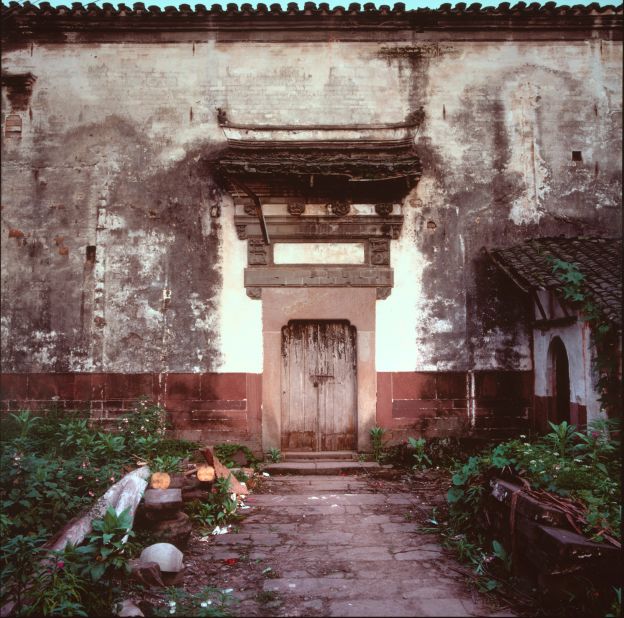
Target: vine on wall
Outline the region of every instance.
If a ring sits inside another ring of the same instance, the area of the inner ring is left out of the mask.
[[[585,277],[576,264],[557,259],[551,256],[546,257],[551,264],[554,275],[563,283],[564,298],[576,306],[582,314],[582,319],[588,322],[591,328],[592,340],[595,348],[594,367],[598,375],[597,386],[600,396],[601,409],[611,417],[621,414],[622,408],[621,369],[620,364],[621,334],[616,326],[604,313],[594,301],[590,292],[585,285]]]

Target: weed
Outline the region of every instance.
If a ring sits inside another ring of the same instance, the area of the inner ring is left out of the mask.
[[[181,472],[181,466],[182,458],[178,456],[168,455],[164,455],[162,456],[157,456],[150,460],[149,464],[151,472],[164,472],[174,474]]]
[[[429,456],[425,453],[426,441],[424,438],[415,439],[409,436],[408,441],[408,445],[410,449],[412,449],[415,462],[412,468],[414,469],[423,470],[432,466],[432,461]]]
[[[230,494],[228,479],[222,477],[215,480],[213,487],[213,492],[207,501],[202,502],[197,500],[190,503],[187,507],[187,512],[196,523],[209,529],[226,524],[234,516],[237,506],[237,499],[235,493]]]
[[[255,468],[259,462],[259,461],[247,446],[235,443],[222,443],[215,445],[214,452],[221,462],[227,467],[234,467],[237,465],[232,458],[236,453],[241,452],[245,457],[248,465]]]
[[[272,463],[278,463],[281,461],[282,455],[280,449],[275,447],[271,447],[268,452],[268,456]]]
[[[120,422],[123,434],[102,432],[91,426],[84,413],[54,409],[34,415],[26,411],[2,419],[2,440],[0,444],[0,530],[3,540],[0,551],[1,591],[0,605],[10,600],[36,608],[35,613],[48,613],[48,608],[55,607],[54,613],[77,614],[88,612],[110,613],[111,606],[105,606],[108,593],[102,587],[105,581],[113,581],[118,575],[110,571],[111,562],[116,561],[116,568],[121,568],[129,548],[111,545],[119,540],[116,531],[94,529],[94,537],[101,532],[100,541],[90,543],[99,559],[94,562],[82,548],[68,548],[56,562],[65,565],[55,570],[46,570],[40,567],[40,549],[46,538],[79,512],[90,505],[112,484],[121,478],[126,467],[137,457],[155,456],[162,446],[166,452],[160,456],[167,466],[173,465],[171,458],[188,455],[196,445],[192,443],[165,439],[166,417],[164,409],[141,399],[136,405],[134,412]],[[82,571],[86,559],[98,568],[92,575]],[[22,599],[26,582],[30,582],[27,602]],[[104,571],[97,582],[89,581],[96,577],[103,566]],[[105,516],[103,526],[108,526],[110,522]],[[47,565],[53,557],[42,561]],[[125,529],[122,536],[131,534]]]
[[[164,605],[155,609],[154,616],[192,616],[218,618],[225,617],[230,615],[228,607],[234,600],[230,594],[211,587],[205,587],[198,592],[192,593],[180,588],[167,588],[165,593],[166,597]]]
[[[257,594],[256,599],[259,603],[264,604],[279,600],[279,595],[274,591],[262,591]]]
[[[384,451],[383,442],[383,438],[386,432],[384,428],[377,426],[375,426],[370,429],[370,435],[372,444],[373,454],[374,459],[378,462],[381,462],[383,459]]]

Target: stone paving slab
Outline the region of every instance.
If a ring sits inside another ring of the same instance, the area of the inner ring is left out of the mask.
[[[299,477],[269,478],[263,487],[266,493],[251,494],[246,502],[251,507],[238,527],[238,532],[217,536],[208,544],[207,551],[214,560],[250,560],[262,573],[268,573],[255,592],[248,589],[235,590],[234,594],[241,602],[231,610],[235,615],[318,616],[488,616],[495,614],[467,589],[455,561],[439,544],[434,536],[421,533],[417,524],[403,517],[414,504],[413,494],[392,492],[383,493],[370,491],[370,484],[358,491],[352,477]],[[327,492],[327,483],[333,487]]]

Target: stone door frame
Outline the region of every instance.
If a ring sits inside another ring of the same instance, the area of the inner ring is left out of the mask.
[[[279,448],[281,443],[281,432],[282,360],[281,356],[282,328],[291,320],[347,320],[357,329],[357,451],[370,451],[369,431],[376,423],[375,313],[377,296],[375,288],[328,287],[304,288],[289,287],[284,288],[265,288],[261,295],[262,313],[264,366],[262,377],[262,444],[264,453],[273,447]]]

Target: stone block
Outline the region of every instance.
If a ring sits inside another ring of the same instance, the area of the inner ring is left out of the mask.
[[[143,498],[145,511],[150,515],[157,513],[169,513],[178,511],[183,507],[183,503],[181,489],[177,488],[169,489],[149,489],[145,491]]]
[[[178,512],[174,518],[148,522],[146,527],[154,536],[174,545],[180,549],[185,549],[192,531],[192,523],[189,516],[183,512]]]
[[[140,583],[149,586],[156,586],[161,587],[165,585],[162,579],[160,566],[157,562],[149,561],[145,561],[140,559],[130,560],[130,571],[131,577]]]

